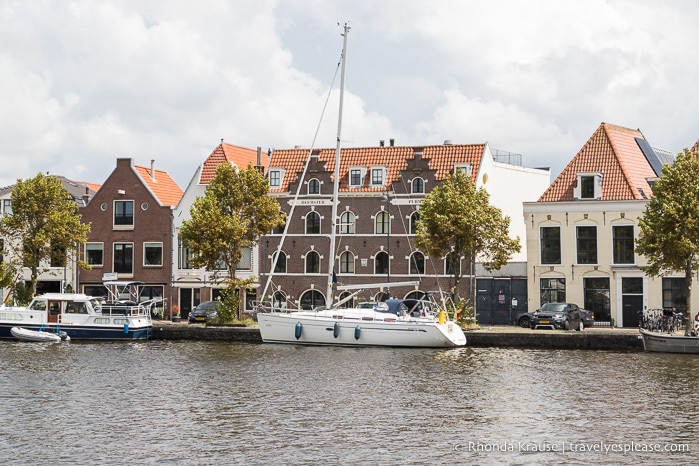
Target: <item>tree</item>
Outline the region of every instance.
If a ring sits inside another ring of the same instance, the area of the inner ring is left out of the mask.
[[[190,219],[183,222],[179,234],[180,239],[189,249],[191,254],[190,263],[195,267],[202,267],[215,273],[215,279],[219,279],[217,272],[223,264],[228,274],[225,298],[228,303],[232,297],[237,297],[238,289],[245,287],[248,283],[236,280],[236,267],[241,261],[244,248],[252,248],[260,237],[283,223],[279,203],[268,195],[269,185],[262,173],[249,164],[246,170],[240,170],[227,163],[222,163],[217,167],[216,176],[209,184],[204,196],[196,198],[190,210]]]
[[[489,195],[484,188],[478,189],[467,174],[459,173],[455,175],[447,175],[440,185],[433,189],[425,198],[420,206],[416,235],[416,245],[432,257],[443,257],[448,260],[453,281],[451,288],[455,301],[459,301],[459,284],[463,274],[460,266],[461,258],[466,257],[472,264],[476,257],[487,270],[497,270],[507,263],[513,253],[520,251],[519,237],[513,239],[509,237],[510,218],[502,216],[501,210],[489,204]]]
[[[651,276],[658,276],[679,271],[684,273],[684,286],[687,303],[686,316],[686,333],[691,332],[691,299],[692,273],[699,264],[699,185],[696,180],[699,179],[699,161],[686,147],[683,152],[679,153],[674,163],[663,166],[662,174],[653,187],[653,196],[639,222],[641,234],[636,243],[636,252],[646,257],[648,263],[642,269]]]
[[[90,230],[90,225],[81,223],[78,205],[65,189],[58,178],[39,173],[35,178],[17,181],[11,196],[12,214],[0,218],[0,236],[6,238],[5,244],[17,254],[25,267],[31,270],[31,280],[29,291],[32,296],[36,293],[36,285],[39,274],[47,270],[52,259],[66,261],[69,256],[77,253],[78,245],[86,241]],[[86,267],[83,261],[77,260],[77,266]]]

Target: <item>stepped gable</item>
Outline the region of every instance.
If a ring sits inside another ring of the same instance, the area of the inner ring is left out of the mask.
[[[388,171],[387,178],[390,183],[397,182],[400,172],[406,169],[409,161],[413,159],[415,150],[422,149],[422,158],[429,161],[429,169],[436,171],[436,179],[441,181],[447,173],[453,173],[454,165],[460,163],[470,163],[473,167],[472,173],[475,180],[485,148],[485,144],[472,144],[468,145],[440,145],[416,147],[396,146],[385,146],[357,148],[341,148],[340,167],[340,191],[357,191],[357,188],[348,188],[349,167],[359,167],[386,166]],[[309,156],[310,149],[276,149],[273,153],[270,168],[282,168],[286,170],[280,188],[271,190],[271,192],[288,192],[290,184],[295,182],[297,176],[301,174],[305,162]],[[325,163],[325,170],[334,174],[336,149],[326,149],[313,149],[320,162]],[[370,180],[368,175],[362,189],[368,191],[381,191],[384,187],[369,187]]]
[[[257,165],[257,150],[233,145],[226,143],[221,143],[213,151],[203,164],[199,181],[199,184],[208,184],[215,176],[217,167],[224,162],[230,163],[242,170],[247,169],[248,165]],[[264,151],[261,155],[261,165],[267,167],[268,155]]]
[[[573,195],[579,172],[597,173],[603,171],[601,200],[640,200],[651,196],[652,189],[648,181],[658,178],[636,139],[646,141],[640,130],[635,130],[606,123],[602,123],[580,150],[538,200],[538,202],[574,201]]]
[[[176,206],[180,200],[183,194],[182,190],[175,182],[166,171],[154,169],[149,167],[134,165],[134,170],[144,182],[147,187],[158,200],[162,206]]]

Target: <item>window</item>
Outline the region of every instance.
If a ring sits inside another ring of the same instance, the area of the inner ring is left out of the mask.
[[[318,252],[314,251],[311,251],[306,254],[305,259],[306,263],[305,272],[311,274],[315,274],[320,273],[320,256]]]
[[[565,278],[542,278],[540,281],[540,304],[562,302],[566,302],[566,293]]]
[[[355,215],[351,212],[347,211],[342,213],[340,217],[340,233],[345,234],[355,234]]]
[[[128,274],[133,274],[133,243],[114,243],[114,256],[113,263],[114,261],[113,271],[117,273]]]
[[[632,225],[628,225],[626,226],[613,226],[613,264],[634,264],[634,234]]]
[[[315,195],[320,194],[320,183],[318,179],[311,179],[308,184],[308,194],[311,195]]]
[[[375,257],[375,269],[374,273],[378,275],[389,275],[389,256],[387,252],[381,251]]]
[[[358,187],[363,185],[363,179],[364,169],[360,168],[351,168],[349,172],[349,176],[350,180],[349,181],[350,187]]]
[[[12,213],[12,208],[11,199],[4,199],[3,202],[3,213],[6,215],[11,215]]]
[[[384,180],[385,168],[381,167],[379,168],[372,168],[371,171],[371,185],[374,186],[383,186],[384,184]]]
[[[346,251],[341,254],[340,259],[340,273],[347,274],[353,274],[355,271],[355,261],[354,254],[348,251]]]
[[[355,301],[353,297],[352,298],[352,293],[348,291],[345,291],[339,294],[339,301],[346,299],[340,306],[342,308],[351,308],[355,307]]]
[[[302,309],[307,310],[311,310],[319,306],[325,306],[325,299],[323,295],[319,291],[315,290],[308,290],[302,294],[299,300],[299,304]]]
[[[247,247],[243,247],[241,252],[242,254],[240,261],[236,265],[236,270],[252,270],[252,261],[251,248]]]
[[[414,235],[417,231],[417,224],[419,220],[419,214],[417,211],[412,214],[411,213],[410,222],[410,234]]]
[[[272,234],[283,234],[286,224],[286,214],[282,212],[282,216],[284,221],[281,225],[274,228],[272,232]]]
[[[4,261],[4,239],[0,239],[0,263],[3,263]]]
[[[270,188],[273,189],[277,189],[281,187],[281,178],[282,178],[281,174],[281,170],[270,170],[269,175],[269,180]]]
[[[473,168],[472,164],[465,163],[467,164],[456,164],[454,168],[454,173],[457,174],[461,173],[468,176],[471,176]]]
[[[592,176],[582,176],[580,179],[581,189],[580,198],[585,199],[590,199],[594,198],[595,191],[594,186],[595,178]]]
[[[95,266],[103,266],[103,243],[98,243],[85,243],[85,260],[88,265]]]
[[[192,267],[190,263],[190,259],[191,259],[193,255],[189,248],[184,245],[182,241],[179,241],[178,252],[178,269],[191,269]]]
[[[454,276],[456,275],[460,275],[461,271],[461,263],[460,256],[454,252],[450,252],[445,258],[445,274]]]
[[[133,215],[134,211],[134,201],[114,201],[114,226],[134,226],[134,219]]]
[[[583,308],[593,312],[595,317],[596,322],[611,322],[610,301],[610,285],[609,278],[605,277],[597,278],[584,278],[583,284],[584,288],[584,301]]]
[[[674,308],[680,312],[686,313],[687,307],[687,298],[684,285],[684,278],[667,278],[663,277],[662,282],[662,304],[663,308]]]
[[[382,211],[376,215],[375,220],[375,234],[383,234],[385,235],[390,233],[390,218],[388,212]]]
[[[321,229],[320,226],[320,215],[314,211],[310,211],[306,216],[306,234],[320,234]]]
[[[287,308],[287,299],[286,294],[282,291],[276,291],[273,295],[272,302],[273,300],[273,311],[280,311]]]
[[[424,268],[425,264],[424,263],[425,259],[423,254],[419,252],[414,252],[410,257],[410,275],[419,275],[424,274]]]
[[[424,181],[422,178],[418,177],[414,179],[413,179],[411,184],[412,188],[412,193],[415,194],[420,194],[424,193]]]
[[[52,246],[50,267],[65,267],[67,264],[67,250],[61,246]]]
[[[601,192],[603,177],[603,172],[595,173],[581,172],[577,174],[577,182],[573,193],[574,199],[581,200],[593,200],[601,198]]]
[[[540,253],[541,257],[541,264],[561,264],[561,252],[560,231],[560,227],[542,227],[540,231],[541,236],[540,240],[541,244],[541,249]]]
[[[163,244],[160,242],[144,242],[144,266],[163,266]]]
[[[277,252],[275,251],[272,258],[272,263],[274,266],[274,273],[286,273],[287,269],[287,257],[285,253],[280,251],[278,254],[278,257],[275,265],[274,263],[274,259],[277,255]]]
[[[596,230],[596,226],[580,226],[576,228],[577,236],[577,264],[597,264],[597,253]]]

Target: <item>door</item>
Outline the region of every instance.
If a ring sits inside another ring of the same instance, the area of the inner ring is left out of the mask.
[[[622,317],[623,321],[622,323],[623,327],[637,327],[639,324],[639,319],[643,304],[643,295],[622,295]]]
[[[55,323],[59,322],[59,316],[61,313],[61,301],[49,301],[48,308],[49,308],[48,315],[48,323]]]

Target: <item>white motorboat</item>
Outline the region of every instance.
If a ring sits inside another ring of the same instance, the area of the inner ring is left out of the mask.
[[[11,327],[11,335],[15,338],[21,341],[36,342],[54,342],[69,341],[70,339],[66,332],[60,331],[57,333],[41,330],[32,330],[19,327]]]
[[[699,354],[699,336],[693,335],[683,335],[668,333],[654,332],[640,328],[640,337],[643,342],[644,350],[652,352],[680,353]]]

